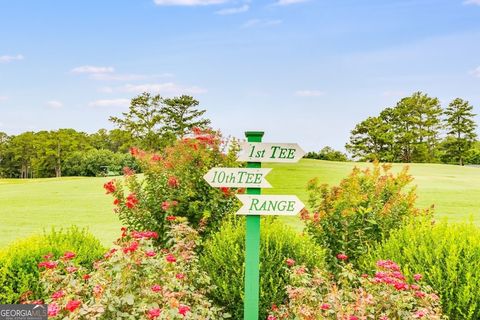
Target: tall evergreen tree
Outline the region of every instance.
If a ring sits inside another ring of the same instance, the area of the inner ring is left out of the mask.
[[[474,120],[475,115],[472,111],[474,107],[468,103],[470,102],[457,98],[449,104],[444,113],[446,117],[444,121],[447,129],[448,140],[446,140],[445,147],[447,154],[455,159],[459,164],[463,166],[466,153],[472,148],[477,136],[475,131],[477,126]]]
[[[205,114],[206,110],[198,110],[199,101],[190,96],[182,95],[183,96],[167,99],[165,99],[163,108],[162,109],[162,113],[164,117],[164,132],[168,134],[172,134],[176,137],[179,138],[183,137],[186,133],[191,132],[193,127],[205,128],[210,124],[210,120],[201,117]]]

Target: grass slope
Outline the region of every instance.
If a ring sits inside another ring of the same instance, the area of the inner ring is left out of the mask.
[[[14,240],[35,233],[41,233],[44,229],[49,230],[52,226],[59,227],[75,224],[81,227],[88,227],[107,247],[119,234],[120,223],[112,210],[112,197],[104,195],[103,184],[108,178],[63,178],[59,179],[9,180],[0,180],[0,248]],[[430,164],[411,164],[411,172],[415,178],[414,184],[418,186],[418,205],[423,208],[435,203],[437,217],[448,217],[449,222],[465,220],[472,216],[475,222],[480,223],[480,168],[475,168]],[[354,166],[365,167],[369,164],[331,162],[305,159],[296,164],[263,164],[273,169],[267,178],[274,188],[264,190],[264,194],[295,194],[306,203],[308,196],[305,191],[306,182],[314,177],[318,177],[322,183],[336,184],[349,173]],[[301,224],[295,216],[286,220],[294,226],[301,229]],[[404,165],[396,164],[393,170],[400,170]]]

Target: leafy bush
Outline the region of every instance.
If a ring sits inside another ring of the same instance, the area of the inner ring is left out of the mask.
[[[324,267],[324,250],[319,247],[306,235],[301,236],[277,220],[262,218],[261,231],[260,270],[260,305],[261,319],[265,319],[271,303],[281,303],[286,296],[284,288],[288,281],[285,266],[287,257],[310,267]],[[218,233],[213,234],[204,246],[200,261],[202,268],[208,272],[215,287],[209,295],[217,304],[224,306],[234,319],[243,319],[243,311],[245,228],[245,220],[241,218],[226,220]]]
[[[62,256],[65,251],[75,251],[77,254],[75,258],[75,262],[86,267],[90,266],[93,261],[101,257],[104,249],[96,238],[85,230],[81,230],[75,227],[63,230],[53,230],[48,234],[33,236],[20,240],[14,243],[0,252],[0,303],[4,304],[13,303],[17,303],[23,299],[36,299],[41,298],[41,286],[39,282],[39,274],[37,264],[41,261],[43,256],[51,254],[56,257]]]
[[[71,259],[76,254],[67,252],[60,260],[47,259],[38,265],[42,268],[42,279],[45,289],[45,301],[40,301],[49,304],[49,316],[74,319],[220,319],[227,315],[222,314],[219,308],[212,305],[205,296],[210,285],[209,277],[199,269],[197,256],[194,251],[198,238],[197,232],[185,224],[175,224],[171,226],[170,237],[174,242],[166,249],[158,250],[151,241],[159,236],[153,231],[134,231],[128,232],[125,228],[121,237],[113,248],[105,254],[101,260],[95,262],[93,271],[89,273],[83,268],[73,263]]]
[[[222,188],[218,189],[210,187],[203,177],[209,169],[216,166],[227,167],[236,167],[236,153],[233,148],[227,155],[223,153],[220,135],[214,132],[196,130],[193,137],[177,141],[172,147],[167,148],[163,154],[150,154],[132,147],[131,153],[141,162],[145,178],[141,180],[131,171],[127,171],[123,182],[117,181],[111,181],[105,185],[106,191],[114,196],[118,214],[121,221],[132,229],[139,230],[152,230],[159,234],[158,243],[165,243],[170,221],[175,220],[177,216],[186,217],[191,226],[207,234],[217,229],[224,216],[235,211],[238,204],[233,191],[228,188]]]
[[[316,179],[309,182],[308,189],[310,193],[309,205],[314,211],[313,215],[305,211],[302,216],[306,223],[307,230],[318,243],[328,249],[330,253],[329,267],[334,270],[338,267],[338,262],[334,257],[338,254],[345,254],[349,257],[349,261],[356,267],[358,258],[367,251],[367,249],[388,235],[389,231],[402,225],[404,218],[421,214],[430,214],[429,210],[421,211],[415,208],[415,189],[405,190],[406,186],[412,181],[412,177],[408,174],[408,167],[404,169],[396,175],[390,173],[391,166],[375,163],[373,169],[361,170],[355,167],[352,173],[337,186],[330,188],[326,185],[319,185]]]
[[[378,258],[395,260],[403,266],[403,270],[407,276],[417,273],[423,273],[425,282],[432,286],[440,295],[444,312],[453,320],[461,320],[480,319],[480,259],[480,229],[472,224],[448,224],[444,222],[432,225],[430,220],[421,221],[415,220],[404,227],[393,232],[388,240],[383,242],[379,247],[371,251],[366,261],[371,265]]]
[[[287,286],[288,302],[280,306],[274,306],[268,320],[286,319],[299,320],[330,319],[335,320],[339,319],[352,320],[368,319],[391,320],[397,319],[408,320],[423,318],[432,320],[443,319],[438,297],[431,288],[421,283],[422,274],[415,274],[415,283],[409,283],[401,272],[397,264],[389,260],[377,261],[377,270],[374,276],[364,274],[360,276],[353,272],[351,265],[343,266],[337,282],[332,281],[330,276],[317,268],[310,274],[306,266],[295,266],[289,272],[291,285]]]
[[[305,156],[305,158],[309,158],[314,159],[332,161],[337,161],[344,162],[348,160],[347,155],[328,146],[322,148],[318,153],[314,152],[308,152]]]

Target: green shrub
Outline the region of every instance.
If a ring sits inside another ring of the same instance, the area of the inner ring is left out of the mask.
[[[72,227],[64,230],[53,230],[48,234],[32,236],[18,241],[3,249],[0,253],[0,304],[16,303],[25,299],[36,299],[41,298],[41,289],[39,281],[39,276],[38,263],[43,260],[43,256],[51,253],[56,257],[60,257],[67,251],[72,251],[76,253],[75,262],[86,267],[91,268],[92,262],[102,256],[104,249],[96,238],[85,230],[81,230],[76,227]]]
[[[375,163],[372,169],[361,170],[357,168],[337,186],[330,188],[326,185],[319,185],[316,179],[312,180],[307,187],[310,193],[309,205],[314,212],[313,214],[303,213],[302,217],[306,222],[307,230],[315,240],[329,251],[328,259],[330,270],[338,270],[338,261],[335,257],[340,254],[348,256],[348,261],[357,267],[357,259],[363,255],[369,248],[389,235],[389,231],[402,225],[404,218],[421,214],[429,214],[430,210],[420,211],[415,206],[416,194],[414,188],[408,189],[408,185],[412,180],[407,167],[395,175],[390,172],[391,166]]]
[[[480,319],[480,229],[472,224],[449,224],[445,222],[433,225],[429,220],[424,221],[414,221],[402,228],[393,232],[388,240],[383,243],[366,257],[364,264],[371,266],[378,259],[390,259],[400,264],[404,272],[408,276],[418,273],[424,274],[424,281],[434,288],[440,295],[444,313],[448,315],[451,320],[459,320]]]
[[[286,258],[294,259],[298,264],[304,264],[310,267],[324,267],[324,250],[318,246],[306,235],[300,235],[277,220],[262,217],[261,232],[260,269],[260,318],[265,319],[272,303],[281,304],[286,296],[285,287],[288,283],[289,276],[287,275]],[[208,273],[216,287],[210,294],[213,301],[222,306],[236,319],[243,319],[244,262],[245,238],[245,221],[242,217],[225,221],[219,232],[215,233],[205,244],[200,261],[203,268]]]

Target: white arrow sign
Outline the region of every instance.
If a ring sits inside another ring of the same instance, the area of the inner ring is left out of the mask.
[[[271,168],[211,168],[203,178],[213,187],[234,187],[257,188],[271,188],[271,185],[266,181],[265,177],[271,170]]]
[[[245,142],[241,144],[241,148],[239,156],[237,159],[238,161],[261,162],[298,162],[302,158],[305,153],[298,144],[280,143],[259,143]]]
[[[236,214],[239,215],[281,215],[292,216],[296,215],[304,208],[304,204],[299,200],[297,196],[291,195],[254,195],[236,194],[237,198],[244,204]]]

